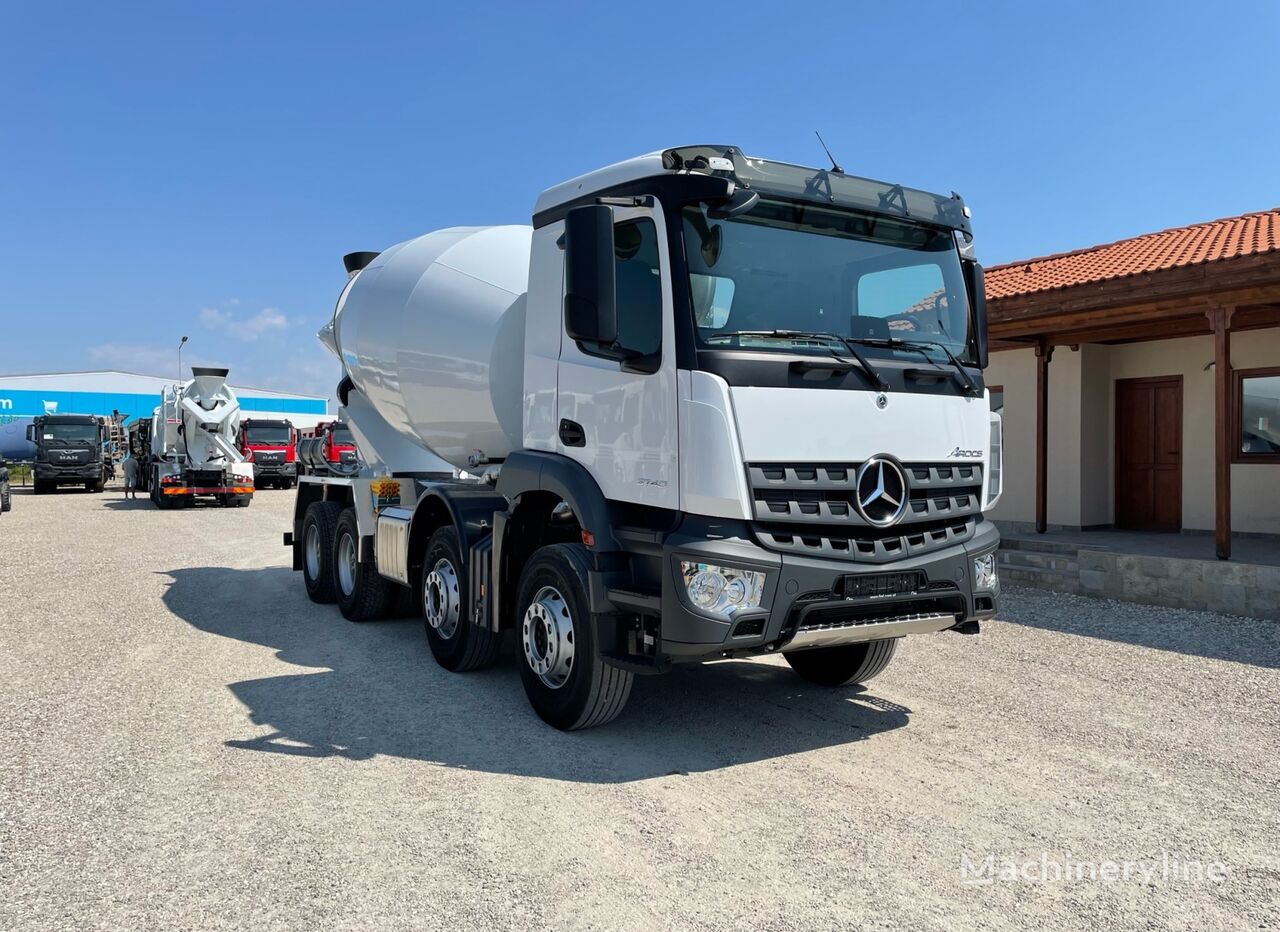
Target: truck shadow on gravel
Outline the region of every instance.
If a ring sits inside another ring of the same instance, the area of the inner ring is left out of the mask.
[[[201,631],[271,648],[283,662],[315,670],[230,683],[228,687],[249,712],[241,730],[225,743],[231,748],[296,756],[360,759],[391,755],[480,771],[572,781],[613,783],[710,770],[860,741],[907,724],[910,710],[865,691],[811,687],[781,665],[733,660],[679,670],[661,677],[638,677],[627,708],[619,719],[603,728],[565,735],[541,723],[527,704],[511,644],[496,668],[469,674],[452,674],[440,668],[429,653],[419,620],[405,619],[362,624],[346,622],[334,606],[313,605],[305,596],[299,577],[286,568],[239,569],[210,567],[175,570],[166,574],[172,581],[163,598],[172,614]]]

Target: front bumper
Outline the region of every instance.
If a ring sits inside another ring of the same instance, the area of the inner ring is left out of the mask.
[[[297,474],[297,462],[269,463],[264,464],[254,461],[254,473],[255,479],[263,477],[282,478],[295,478]]]
[[[79,482],[97,480],[102,477],[102,466],[101,462],[61,465],[52,463],[36,462],[33,469],[34,478],[42,480],[67,481]]]
[[[1000,589],[973,590],[973,558],[996,551],[1000,534],[991,522],[979,522],[971,539],[933,552],[887,564],[870,565],[849,561],[809,558],[767,550],[755,542],[745,524],[690,517],[663,545],[661,652],[675,660],[783,650],[818,648],[948,629],[996,614]],[[681,574],[681,561],[763,570],[767,575],[760,608],[739,613],[727,621],[691,606]]]

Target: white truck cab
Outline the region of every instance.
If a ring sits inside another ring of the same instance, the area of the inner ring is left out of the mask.
[[[455,671],[491,663],[506,632],[520,641],[525,692],[542,718],[561,729],[600,724],[619,714],[635,675],[662,672],[681,662],[780,652],[802,677],[831,687],[865,682],[885,667],[903,635],[949,629],[970,633],[997,609],[996,528],[983,517],[1001,493],[1000,421],[987,400],[985,300],[966,207],[957,195],[941,196],[828,171],[749,158],[732,146],[698,146],[664,150],[604,168],[550,189],[538,199],[531,227],[455,228],[347,259],[349,281],[321,338],[343,361],[340,397],[362,461],[355,477],[301,479],[290,543],[312,599],[337,602],[349,619],[385,613],[399,584],[416,593],[436,660]]]

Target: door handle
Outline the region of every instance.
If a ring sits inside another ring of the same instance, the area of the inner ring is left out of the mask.
[[[579,423],[566,419],[561,419],[559,426],[559,438],[564,445],[570,447],[585,447],[585,431]]]

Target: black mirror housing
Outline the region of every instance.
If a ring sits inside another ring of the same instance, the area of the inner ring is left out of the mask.
[[[587,205],[567,211],[565,222],[565,281],[564,314],[566,334],[577,342],[609,346],[617,341],[617,330],[613,212],[607,205]]]
[[[26,428],[26,438],[29,442],[34,443],[36,442],[35,431],[36,429],[34,424],[29,424]]]
[[[980,264],[966,261],[964,264],[972,309],[973,327],[976,361],[979,368],[985,371],[989,362],[988,316],[985,289],[984,271]]]

